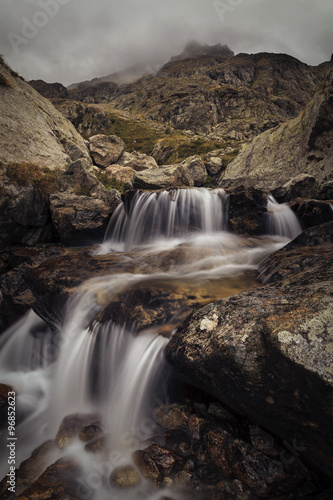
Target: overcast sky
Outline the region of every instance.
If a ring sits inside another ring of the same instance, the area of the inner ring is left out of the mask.
[[[210,45],[217,43],[227,44],[235,53],[244,52],[253,53],[263,51],[288,53],[311,65],[315,65],[330,59],[333,49],[333,0],[327,0],[22,0],[0,0],[0,51],[11,66],[28,80],[40,78],[48,82],[60,82],[66,85],[71,83],[109,74],[141,62],[150,65],[156,59],[166,62],[171,56],[180,53],[187,41],[194,39]]]

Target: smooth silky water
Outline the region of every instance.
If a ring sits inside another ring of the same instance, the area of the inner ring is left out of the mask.
[[[83,467],[79,497],[100,500],[111,498],[160,498],[162,491],[156,492],[145,480],[135,492],[114,491],[106,480],[115,466],[130,463],[133,450],[146,446],[149,438],[159,433],[152,416],[154,407],[167,400],[170,371],[164,360],[164,349],[168,340],[157,333],[169,326],[169,332],[195,307],[226,297],[257,286],[256,271],[260,262],[270,254],[283,246],[302,231],[297,219],[287,205],[279,205],[272,197],[268,198],[268,234],[261,237],[246,238],[228,232],[228,197],[222,189],[210,190],[204,188],[154,193],[136,193],[130,203],[120,205],[112,217],[102,245],[92,251],[98,255],[114,252],[125,262],[133,261],[137,262],[137,270],[130,273],[112,274],[90,280],[81,286],[81,292],[68,302],[59,330],[53,333],[32,311],[0,337],[0,382],[12,386],[17,393],[18,419],[17,464],[28,457],[34,449],[48,439],[54,438],[63,418],[72,413],[95,414],[110,437],[110,449],[108,457],[89,454],[84,451],[84,444],[76,440],[67,450],[51,453],[47,465],[53,463],[58,457],[73,455]],[[153,286],[184,298],[177,316],[166,316],[156,324],[140,330],[125,317],[117,324],[111,321],[98,322],[98,315],[115,297],[136,289],[143,290]],[[3,478],[8,471],[7,458],[2,456],[0,470]],[[177,491],[171,494],[177,499]]]

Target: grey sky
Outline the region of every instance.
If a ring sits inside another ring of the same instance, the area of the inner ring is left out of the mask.
[[[212,0],[0,0],[0,51],[11,66],[28,80],[40,78],[49,82],[59,81],[66,85],[99,76],[103,76],[141,62],[149,65],[155,58],[166,62],[171,56],[181,52],[186,42],[193,39],[206,44],[225,43],[235,52],[285,52],[309,64],[315,65],[329,59],[333,51],[333,0],[216,0],[220,7],[217,11]]]

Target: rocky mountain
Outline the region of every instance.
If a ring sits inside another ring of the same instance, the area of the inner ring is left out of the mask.
[[[311,99],[323,80],[326,66],[311,67],[286,54],[240,54],[236,55],[226,46],[217,45],[212,47],[191,42],[180,55],[174,57],[154,75],[147,75],[132,84],[118,86],[94,81],[77,90],[69,90],[69,98],[92,103],[109,102],[117,108],[141,115],[148,119],[159,121],[182,130],[190,130],[219,137],[224,136],[239,140],[251,139],[260,133],[298,115]]]
[[[240,54],[221,61],[218,55],[208,53],[170,62],[161,68],[156,77],[139,81],[118,92],[111,100],[114,105],[123,109],[127,109],[153,119],[157,119],[183,130],[189,129],[203,133],[212,133],[239,139],[252,138],[259,133],[291,118],[296,117],[313,96],[322,80],[320,74],[307,65],[290,56],[279,54]]]
[[[332,148],[333,138],[333,70],[331,65],[325,83],[298,117],[256,137],[251,144],[245,146],[236,159],[231,162],[221,177],[221,186],[228,186],[245,185],[270,190],[283,187],[287,190],[291,180],[296,181],[306,180],[306,176],[311,177],[313,183],[312,196],[329,199],[333,199],[333,152]]]

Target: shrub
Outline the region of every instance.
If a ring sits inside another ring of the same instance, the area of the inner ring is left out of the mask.
[[[63,173],[60,169],[51,170],[45,167],[40,167],[39,165],[32,163],[12,163],[7,166],[6,171],[6,175],[12,183],[21,186],[33,186],[35,189],[36,195],[44,199],[48,199],[49,195],[55,193],[59,188],[59,179]]]
[[[0,74],[0,85],[6,87],[13,88],[14,86],[13,82],[7,78],[3,75]]]

